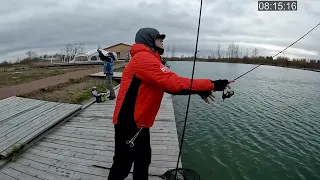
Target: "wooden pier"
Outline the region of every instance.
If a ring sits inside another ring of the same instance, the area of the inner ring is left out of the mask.
[[[113,75],[113,80],[117,81],[116,82],[120,83],[121,78],[122,76],[122,72],[114,72]],[[105,78],[106,76],[103,72],[100,72],[92,74],[88,75],[91,77],[101,78]]]
[[[81,109],[81,105],[53,102],[17,97],[14,96],[0,101],[0,165],[3,159],[4,159],[14,151],[18,149],[33,139],[64,119],[70,115]]]
[[[0,169],[0,179],[31,180],[45,179],[54,180],[69,180],[74,179],[89,180],[106,180],[113,161],[114,149],[114,127],[112,123],[113,112],[115,104],[115,100],[101,103],[95,103],[88,107],[72,118],[46,135],[32,146],[22,153],[15,162],[10,162]],[[167,171],[175,168],[178,156],[179,146],[173,107],[171,95],[165,94],[158,114],[154,126],[150,129],[151,133],[152,161],[149,169],[150,179],[153,180],[162,179],[156,176],[164,174]],[[132,179],[131,172],[127,179]]]

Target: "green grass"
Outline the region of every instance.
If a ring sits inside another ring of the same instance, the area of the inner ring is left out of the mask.
[[[118,68],[114,69],[114,72],[123,72],[123,71],[125,67],[120,67],[122,68]]]
[[[74,97],[71,102],[71,103],[78,104],[79,104],[88,100],[92,98],[93,97],[91,93],[91,89],[88,89],[84,90],[80,93],[75,96]],[[100,92],[105,92],[106,88],[107,90],[108,88],[106,83],[98,83],[95,85],[94,83],[92,87],[96,87],[97,92],[102,93]],[[113,81],[113,87],[117,86],[118,84],[117,82]]]
[[[78,68],[80,67],[59,68],[60,67],[54,68],[36,68],[28,66],[24,66],[20,65],[21,66],[14,66],[7,68],[0,67],[0,80],[1,78],[0,84],[0,88],[3,87],[15,85],[23,83],[25,83],[44,78],[58,75],[66,73],[84,69],[84,67]]]
[[[43,100],[47,101],[67,103],[77,104],[81,104],[93,98],[91,91],[93,87],[96,87],[99,93],[108,91],[107,84],[105,78],[94,78],[88,76],[78,79],[69,79],[69,81],[65,83],[54,86],[41,89],[27,94],[19,95],[21,97]],[[122,72],[124,68],[118,68],[114,70],[118,72]],[[113,88],[119,84],[115,81],[113,81]]]

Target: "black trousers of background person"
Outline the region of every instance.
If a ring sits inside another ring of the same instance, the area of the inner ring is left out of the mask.
[[[133,176],[133,180],[148,180],[148,174],[149,166],[151,162],[151,154],[150,137],[150,133],[149,128],[143,128],[137,137],[134,142],[134,147],[130,147],[129,144],[126,144],[126,141],[131,140],[134,136],[139,130],[135,123],[134,119],[120,119],[119,117],[118,122],[115,126],[115,154],[113,158],[113,164],[109,173],[108,180],[122,180],[126,178],[130,172],[133,163],[134,163]]]

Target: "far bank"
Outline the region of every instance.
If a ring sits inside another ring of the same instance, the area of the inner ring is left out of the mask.
[[[281,67],[298,69],[312,71],[316,72],[320,72],[320,60],[312,60],[308,61],[305,59],[300,59],[288,60],[288,58],[281,58],[281,57],[274,60],[270,57],[261,57],[253,58],[246,57],[242,58],[229,58],[213,59],[209,59],[197,58],[196,61],[199,62],[213,62],[228,63],[249,64],[254,64],[259,65],[259,64],[263,65],[272,66],[276,66]],[[193,61],[193,58],[167,58],[168,61]]]

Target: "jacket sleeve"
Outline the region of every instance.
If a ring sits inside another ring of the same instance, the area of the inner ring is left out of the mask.
[[[103,61],[111,62],[110,61],[112,60],[110,58],[106,56],[100,51],[98,51],[100,59]]]
[[[214,86],[210,79],[193,79],[192,88],[190,92],[191,79],[179,76],[175,73],[170,70],[169,68],[162,64],[160,60],[153,55],[145,52],[141,52],[138,56],[134,63],[136,75],[136,77],[151,84],[157,85],[164,89],[165,92],[176,95],[182,95],[197,94],[206,91],[210,91],[214,89]]]

